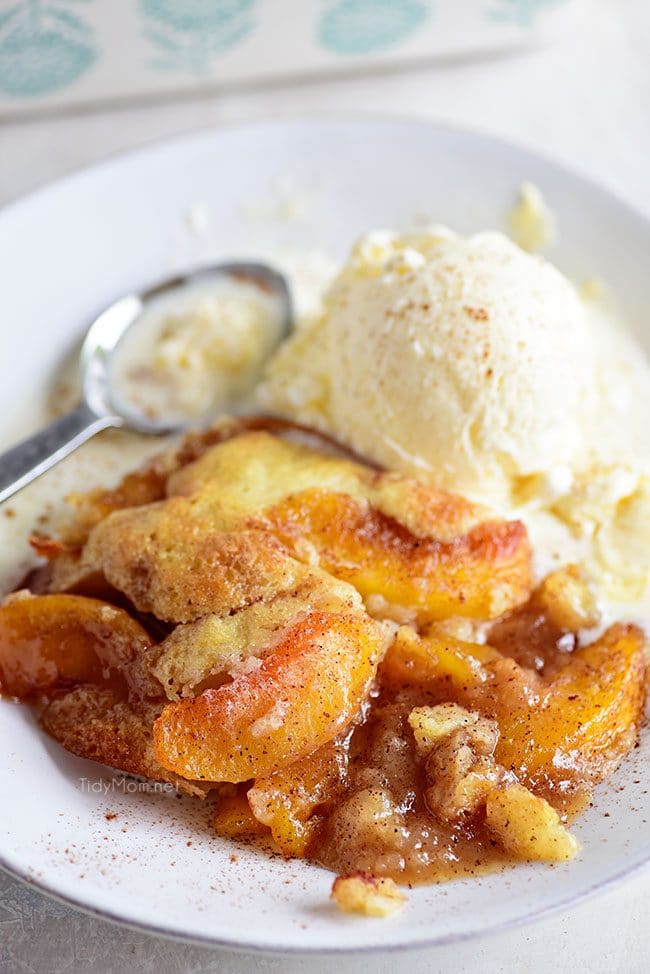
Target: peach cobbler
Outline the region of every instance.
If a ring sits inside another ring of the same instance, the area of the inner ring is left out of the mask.
[[[393,885],[437,881],[520,860],[568,861],[579,849],[568,823],[635,743],[645,696],[645,636],[637,626],[617,622],[595,636],[600,619],[589,586],[578,566],[564,566],[535,582],[528,533],[521,521],[500,519],[481,506],[418,479],[367,464],[287,422],[233,419],[195,436],[126,477],[117,488],[76,495],[74,515],[60,536],[32,538],[45,563],[0,607],[0,681],[3,693],[35,705],[43,729],[71,752],[125,772],[175,784],[183,792],[214,803],[213,828],[220,837],[266,836],[284,855],[312,859],[341,875],[332,893],[343,909],[391,913],[404,898]]]

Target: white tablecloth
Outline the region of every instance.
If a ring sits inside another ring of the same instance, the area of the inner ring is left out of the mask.
[[[93,160],[158,138],[234,120],[246,120],[286,113],[337,110],[401,113],[479,128],[527,145],[593,177],[650,215],[650,5],[646,0],[593,0],[593,12],[578,34],[565,37],[549,48],[509,56],[360,78],[322,81],[296,86],[213,94],[209,97],[2,124],[0,128],[0,204]],[[509,933],[451,947],[400,955],[330,959],[282,959],[230,954],[164,941],[98,921],[58,904],[0,873],[0,972],[96,972],[100,974],[131,972],[219,971],[223,974],[299,972],[315,974],[336,969],[342,974],[373,970],[378,974],[433,972],[602,972],[626,974],[650,970],[650,870],[621,887],[563,913]]]

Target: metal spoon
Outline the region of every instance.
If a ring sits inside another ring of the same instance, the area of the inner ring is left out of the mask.
[[[111,385],[111,359],[119,344],[129,330],[138,320],[151,300],[187,286],[214,278],[229,277],[250,282],[275,295],[281,301],[282,323],[278,339],[282,339],[291,331],[293,320],[291,297],[285,278],[270,266],[256,262],[226,262],[169,279],[138,293],[127,294],[111,305],[94,320],[85,337],[80,354],[80,370],[82,401],[76,408],[0,456],[0,504],[56,464],[97,433],[108,428],[127,428],[144,434],[161,435],[182,432],[192,425],[198,425],[196,419],[173,422],[149,418],[119,399]]]

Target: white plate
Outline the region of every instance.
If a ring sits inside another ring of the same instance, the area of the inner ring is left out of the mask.
[[[39,420],[48,376],[90,315],[123,291],[219,251],[241,256],[280,245],[319,248],[342,255],[356,235],[373,226],[400,226],[424,217],[468,232],[500,225],[523,178],[539,183],[560,219],[561,243],[552,255],[564,270],[578,278],[597,274],[609,283],[630,323],[642,333],[647,324],[647,256],[650,251],[650,225],[607,193],[541,158],[482,136],[410,122],[346,118],[275,122],[209,132],[148,148],[89,169],[13,205],[0,216],[0,260],[3,282],[0,294],[0,435],[7,443],[17,425],[28,427]],[[600,889],[644,864],[650,857],[647,823],[650,802],[643,776],[650,752],[650,735],[608,784],[598,789],[597,800],[574,828],[585,849],[579,859],[567,866],[523,866],[493,876],[411,891],[407,910],[386,922],[343,916],[328,904],[331,874],[300,862],[284,862],[211,836],[200,803],[165,795],[89,792],[107,777],[99,766],[72,757],[40,733],[27,709],[0,701],[0,860],[13,873],[86,909],[151,930],[251,950],[338,950],[411,946],[452,941],[525,921]],[[273,219],[268,207],[258,207],[260,219],[252,220],[249,213],[289,176],[296,191],[313,195],[302,220]],[[200,241],[187,229],[186,211],[199,200],[211,216],[207,236]]]

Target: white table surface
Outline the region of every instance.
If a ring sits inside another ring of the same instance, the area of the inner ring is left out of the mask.
[[[201,98],[0,124],[0,204],[94,160],[166,136],[237,120],[248,120],[282,114],[336,110],[400,113],[482,129],[539,150],[593,177],[650,216],[650,9],[647,0],[593,0],[592,13],[578,34],[561,38],[553,46],[504,58],[370,76],[214,94]],[[626,974],[650,970],[650,869],[615,890],[560,914],[508,933],[456,946],[396,955],[317,959],[265,957],[232,954],[165,941],[97,920],[52,901],[0,872],[0,972],[121,974],[125,972],[221,972],[225,974],[274,974],[278,972],[316,974],[337,969],[340,974],[422,972],[606,972]]]

